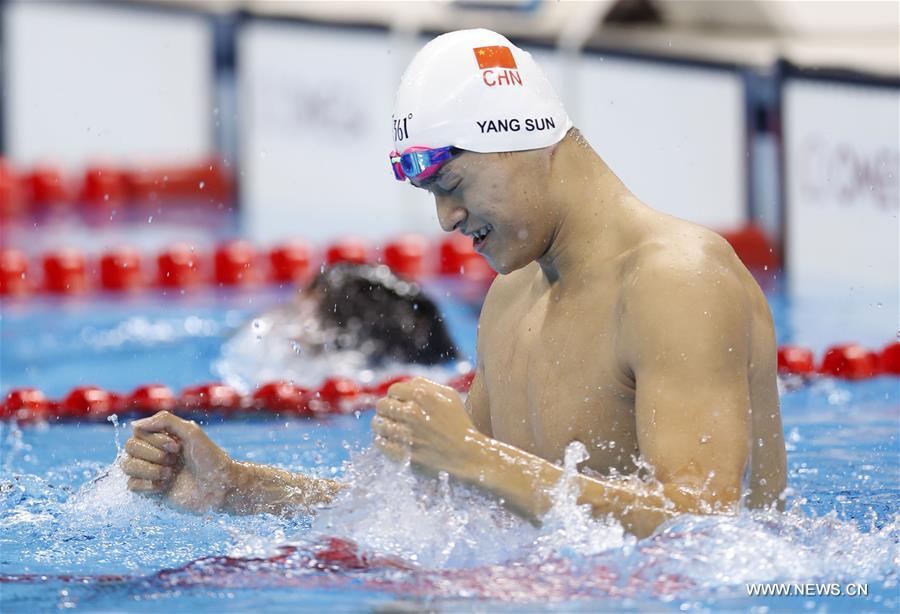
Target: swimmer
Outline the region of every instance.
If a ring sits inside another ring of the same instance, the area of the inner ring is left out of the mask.
[[[223,347],[223,358],[214,366],[224,380],[243,388],[276,379],[288,379],[302,385],[315,385],[328,376],[358,377],[361,371],[368,370],[388,373],[393,368],[408,370],[411,365],[426,367],[443,365],[458,358],[456,349],[436,305],[416,283],[399,277],[384,265],[342,263],[323,268],[290,303],[258,315],[238,329]]]
[[[776,348],[771,315],[761,290],[727,243],[709,230],[652,209],[631,193],[573,126],[552,87],[531,56],[492,31],[477,29],[449,33],[432,40],[417,54],[401,80],[393,117],[395,150],[390,159],[396,177],[432,193],[442,229],[466,234],[499,274],[486,296],[478,327],[476,375],[465,401],[454,390],[421,378],[395,384],[377,404],[372,424],[376,447],[394,459],[408,458],[425,476],[444,472],[493,496],[524,517],[538,523],[551,506],[550,492],[563,476],[559,463],[571,441],[582,442],[590,456],[581,466],[579,501],[598,515],[614,515],[629,532],[643,537],[677,514],[734,513],[741,506],[780,506],[786,480],[785,453],[776,382]],[[165,412],[136,422],[124,466],[131,490],[157,494],[186,509],[284,513],[326,502],[342,488],[341,484],[231,459],[194,424]]]

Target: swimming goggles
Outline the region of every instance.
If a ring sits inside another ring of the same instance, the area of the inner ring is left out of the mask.
[[[433,148],[415,146],[407,149],[401,153],[396,151],[390,152],[390,162],[396,179],[400,181],[407,179],[413,179],[422,180],[434,174],[441,166],[452,158],[452,146]]]

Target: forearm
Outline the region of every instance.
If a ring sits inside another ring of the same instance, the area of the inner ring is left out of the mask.
[[[298,511],[308,511],[314,506],[330,502],[344,486],[333,480],[321,479],[269,466],[254,463],[234,461],[229,486],[223,502],[223,511],[234,514],[246,514],[269,513],[283,515]]]
[[[533,521],[537,521],[547,513],[552,505],[552,492],[563,477],[563,470],[552,463],[514,447],[484,436],[478,436],[471,464],[458,477],[499,497],[515,512]],[[682,489],[670,486],[655,488],[639,480],[596,479],[579,474],[577,478],[580,492],[578,503],[591,505],[594,515],[613,514],[627,530],[641,537],[648,535],[661,523],[679,513],[699,511],[695,499]]]

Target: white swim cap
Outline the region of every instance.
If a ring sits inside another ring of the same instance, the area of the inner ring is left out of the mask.
[[[485,29],[471,29],[446,33],[433,39],[418,52],[402,76],[392,114],[395,149],[400,152],[409,147],[418,146],[433,148],[451,146],[476,152],[506,152],[542,148],[558,143],[573,125],[550,82],[530,54],[515,46],[501,34]]]

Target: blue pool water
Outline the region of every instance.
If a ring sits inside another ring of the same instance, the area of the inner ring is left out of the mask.
[[[782,393],[782,407],[788,452],[790,494],[786,513],[745,512],[735,517],[681,517],[646,540],[633,540],[611,521],[591,518],[561,490],[542,528],[521,522],[488,499],[454,483],[424,480],[370,452],[369,412],[320,420],[210,420],[207,432],[234,457],[346,480],[356,486],[313,518],[186,516],[129,493],[114,460],[128,430],[107,424],[0,425],[0,610],[10,612],[58,609],[207,611],[229,609],[344,611],[393,609],[484,610],[713,609],[790,611],[891,610],[898,608],[898,535],[900,379],[878,378],[855,383],[824,379]],[[252,379],[254,372],[222,366],[222,342],[249,316],[290,296],[288,291],[89,299],[65,303],[45,301],[4,304],[0,324],[0,390],[33,385],[56,397],[77,385],[96,384],[121,393],[153,380],[177,388],[219,378],[224,373]],[[781,343],[795,341],[820,349],[832,341],[857,340],[875,347],[897,333],[876,317],[850,319],[862,323],[859,330],[840,329],[812,305],[775,291],[770,296]],[[869,596],[748,597],[746,585],[759,582],[865,584]],[[447,287],[433,286],[464,355],[473,355],[477,308],[452,301]],[[352,542],[365,559],[335,556],[334,537]]]

